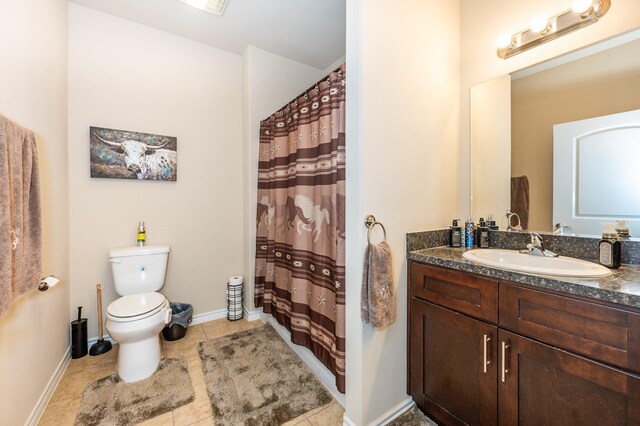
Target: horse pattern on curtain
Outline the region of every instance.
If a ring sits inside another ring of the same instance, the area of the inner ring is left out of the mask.
[[[341,393],[345,391],[345,120],[345,79],[346,69],[344,64],[338,69],[283,109],[260,123],[258,186],[255,293],[255,304],[274,317],[291,332],[291,340],[310,349],[315,355],[336,377],[336,386]]]

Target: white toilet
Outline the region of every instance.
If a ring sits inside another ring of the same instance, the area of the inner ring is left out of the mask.
[[[138,246],[113,249],[109,253],[116,293],[122,296],[107,306],[106,328],[110,335],[119,345],[117,373],[124,382],[135,382],[149,377],[157,369],[161,356],[159,334],[171,318],[171,309],[168,300],[158,291],[164,286],[168,257],[171,248],[167,245],[155,245],[153,246]]]

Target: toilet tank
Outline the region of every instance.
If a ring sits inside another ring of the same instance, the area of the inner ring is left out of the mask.
[[[171,248],[167,245],[150,245],[148,246],[137,246],[118,248],[109,251],[109,260],[112,270],[114,283],[116,292],[121,296],[147,292],[154,292],[159,290],[163,287],[166,275],[168,256]]]

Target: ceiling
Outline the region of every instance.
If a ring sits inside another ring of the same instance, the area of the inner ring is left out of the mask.
[[[135,22],[172,33],[241,55],[247,44],[320,69],[326,68],[345,55],[346,19],[346,0],[230,0],[223,17],[199,10],[177,0],[70,0],[71,2],[102,11]]]

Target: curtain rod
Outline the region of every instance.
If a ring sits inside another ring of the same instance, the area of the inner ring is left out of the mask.
[[[275,114],[276,113],[280,112],[287,108],[292,102],[296,102],[299,97],[308,96],[307,93],[312,90],[319,86],[320,83],[329,79],[330,74],[333,73],[340,72],[342,67],[345,64],[343,63],[334,70],[330,72],[327,76],[319,80],[304,91],[298,95],[291,101],[287,102],[284,106],[276,110]],[[262,121],[267,119],[274,114],[270,114],[269,116]]]

